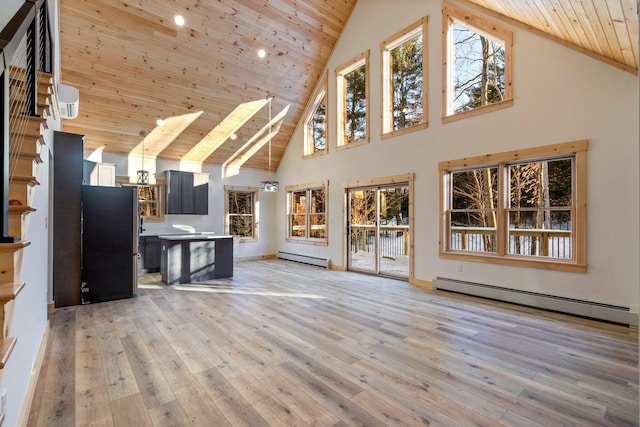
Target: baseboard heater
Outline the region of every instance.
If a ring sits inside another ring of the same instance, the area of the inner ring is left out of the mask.
[[[433,280],[433,289],[444,290],[527,306],[602,320],[638,327],[638,313],[632,313],[628,307],[617,306],[592,302],[526,291],[516,290],[489,285],[438,277]]]
[[[295,254],[287,252],[280,252],[280,250],[277,254],[277,258],[308,264],[314,265],[326,268],[330,268],[330,259],[315,257],[304,255]]]

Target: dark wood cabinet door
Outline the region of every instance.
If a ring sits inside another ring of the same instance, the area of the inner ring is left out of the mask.
[[[208,195],[209,191],[208,187],[208,175],[204,174],[194,174],[194,214],[207,215],[208,213]]]
[[[174,171],[168,171],[166,174],[166,186],[167,190],[166,205],[166,214],[182,214],[182,176],[180,172]]]
[[[196,214],[195,210],[194,181],[194,177],[193,173],[185,172],[180,172],[181,178],[181,198],[182,214]]]
[[[148,272],[156,272],[160,271],[161,245],[160,239],[156,236],[146,236],[145,259],[145,267]]]
[[[177,171],[173,170],[165,171],[166,186],[167,190],[166,195],[166,214],[197,214],[204,215],[208,214],[208,174]]]

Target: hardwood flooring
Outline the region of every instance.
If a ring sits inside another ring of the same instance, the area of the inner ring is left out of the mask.
[[[638,340],[636,329],[448,293],[424,290],[400,281],[352,273],[337,272],[280,260],[236,262],[233,279],[216,280],[207,285],[163,286],[156,275],[144,275],[137,298],[56,310],[51,316],[51,333],[46,357],[36,389],[28,426],[356,426],[638,426]]]

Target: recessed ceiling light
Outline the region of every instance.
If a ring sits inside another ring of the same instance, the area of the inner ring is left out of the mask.
[[[164,126],[165,122],[163,119],[157,119],[156,123],[158,127],[159,126]]]
[[[266,55],[266,51],[264,49],[260,49],[258,52],[258,56],[261,58],[264,58]]]
[[[233,140],[235,140],[237,137],[238,136],[234,133],[230,135],[230,139]]]
[[[174,22],[179,26],[180,26],[184,25],[185,21],[183,17],[180,15],[176,15],[174,18]]]

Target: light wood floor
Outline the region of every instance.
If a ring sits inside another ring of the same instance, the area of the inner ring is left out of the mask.
[[[337,272],[280,260],[237,262],[233,280],[219,280],[208,286],[165,287],[158,283],[158,275],[144,275],[138,298],[56,310],[52,315],[49,347],[38,383],[29,422],[30,426],[283,426],[408,426],[412,425],[553,426],[638,426],[638,331],[584,319],[413,287],[405,282],[352,273]]]

